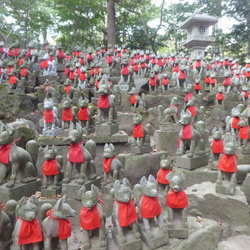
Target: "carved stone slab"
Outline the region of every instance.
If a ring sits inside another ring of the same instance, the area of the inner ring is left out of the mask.
[[[99,136],[110,136],[118,132],[119,132],[119,123],[117,123],[110,125],[106,124],[96,125],[96,135]]]
[[[190,170],[195,169],[200,167],[205,166],[208,164],[208,156],[206,153],[205,155],[199,156],[193,156],[192,158],[188,158],[187,155],[177,156],[175,156],[175,160],[174,161],[176,162],[176,166],[181,168]]]

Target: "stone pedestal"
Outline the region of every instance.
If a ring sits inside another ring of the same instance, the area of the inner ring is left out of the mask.
[[[20,200],[23,196],[28,197],[35,194],[38,190],[40,190],[42,183],[41,185],[41,180],[36,180],[36,181],[28,183],[22,184],[24,183],[16,183],[14,187],[12,188],[7,188],[5,184],[1,186],[0,185],[1,202],[6,202],[11,199],[18,200]]]
[[[112,215],[113,208],[113,204],[114,200],[111,198],[110,193],[111,188],[112,188],[110,184],[108,184],[104,186],[101,186],[101,193],[102,195],[100,199],[104,202],[104,210],[106,218]]]
[[[152,152],[152,148],[151,146],[139,147],[132,147],[131,145],[131,153],[135,155],[138,155]]]
[[[91,134],[95,132],[95,128],[93,127],[94,128],[90,128],[86,129],[88,128],[83,128],[83,135],[87,135]]]
[[[139,226],[141,237],[143,242],[147,245],[148,249],[153,249],[161,247],[168,244],[169,242],[169,240],[168,233],[164,233],[158,228],[160,227],[151,227],[151,232],[153,233],[154,237],[155,238],[149,239],[147,236],[146,232],[140,224],[140,228]]]
[[[96,125],[96,135],[99,136],[110,136],[118,132],[119,132],[119,123],[117,123],[110,125],[106,124]]]
[[[168,128],[166,126],[162,126],[160,130],[155,130],[154,133],[154,140],[157,150],[161,150],[166,151],[170,154],[168,155],[173,155],[176,151],[176,150],[178,139],[179,131],[181,130],[173,129],[175,125],[172,125],[172,129],[166,130],[164,129]]]
[[[193,156],[192,158],[188,158],[186,154],[181,156],[174,156],[175,166],[185,169],[191,170],[204,166],[206,166],[208,162],[208,156],[209,155],[205,154],[201,156]]]
[[[62,188],[58,186],[58,187],[55,188],[51,186],[49,186],[45,189],[41,189],[41,197],[51,197],[51,198],[57,195],[61,194]]]
[[[218,170],[218,161],[210,161],[208,164],[208,169],[213,170]]]
[[[126,243],[122,243],[119,238],[115,231],[116,231],[115,228],[112,232],[112,235],[115,242],[119,250],[142,250],[142,240],[140,239],[136,239],[133,234],[131,230],[129,230],[126,228],[124,228],[124,234],[127,241]]]
[[[169,228],[168,232],[169,234],[169,238],[173,238],[184,239],[188,238],[188,229],[186,229],[182,227],[180,226],[182,225],[176,225],[176,221],[175,223],[175,228]]]
[[[228,195],[233,195],[235,191],[234,192],[234,187],[231,187],[230,185],[230,181],[228,180],[224,180],[223,179],[222,184],[216,184],[215,191],[216,189],[216,192],[221,194]]]
[[[238,147],[237,152],[238,150],[239,155],[238,153],[238,164],[249,164],[250,154],[250,148],[246,147],[247,148]]]
[[[92,233],[90,237],[91,248],[90,249],[97,250],[105,250],[109,249],[108,242],[108,237],[105,237],[106,243],[106,247],[100,247],[99,234],[99,230],[92,230]],[[81,248],[78,249],[86,250],[89,249],[84,246],[84,242],[83,241]],[[104,233],[107,235],[107,232]],[[93,233],[94,231],[94,235]]]
[[[67,195],[67,197],[78,200],[82,200],[81,199],[78,195],[78,192],[82,186],[82,185],[77,184],[76,180],[72,180],[70,183],[66,184],[62,184],[62,195]],[[96,179],[87,181],[84,185],[86,188],[86,190],[90,190],[91,189],[91,185],[93,184],[100,189],[101,185],[101,177],[97,177]]]
[[[57,128],[53,130],[43,130],[43,136],[48,137],[55,137],[59,135],[60,135],[61,131],[61,129],[59,128]]]

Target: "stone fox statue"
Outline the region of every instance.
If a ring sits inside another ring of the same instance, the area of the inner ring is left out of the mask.
[[[79,174],[79,184],[81,185],[88,179],[92,179],[96,178],[96,169],[94,161],[95,156],[96,152],[96,145],[94,141],[92,140],[88,140],[85,145],[84,147],[83,144],[83,131],[80,125],[77,122],[75,130],[72,125],[70,128],[69,135],[69,137],[65,139],[70,142],[70,146],[67,157],[68,162],[67,163],[63,181],[63,183],[69,183],[71,179],[72,169],[75,166]]]
[[[4,184],[7,173],[11,173],[10,177],[10,181],[6,185],[6,187],[10,188],[14,187],[15,183],[16,183],[17,175],[21,174],[22,176],[21,182],[26,183],[31,182],[36,180],[37,171],[34,165],[34,161],[33,159],[37,159],[38,149],[37,142],[33,141],[29,141],[26,145],[30,152],[27,151],[20,147],[16,146],[14,138],[14,129],[8,125],[4,125],[0,120],[0,185]],[[34,157],[32,159],[31,155]]]

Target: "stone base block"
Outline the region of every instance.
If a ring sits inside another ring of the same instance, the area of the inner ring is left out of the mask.
[[[40,85],[46,83],[44,82],[48,79],[50,81],[55,81],[56,83],[57,79],[57,76],[39,76],[39,79]]]
[[[250,156],[250,148],[248,147],[238,147],[238,150],[237,150],[239,154],[241,154]]]
[[[173,238],[184,239],[188,238],[188,229],[182,228],[169,228],[168,232],[169,234],[169,238]]]
[[[113,229],[112,234],[113,238],[119,250],[132,250],[130,249],[137,250],[141,250],[142,248],[142,240],[140,239],[136,239],[133,234],[133,233],[128,231],[124,233],[127,241],[126,243],[122,243],[120,240],[120,239],[114,231]]]
[[[99,233],[99,229],[95,229],[97,230],[92,230],[92,233],[94,232],[94,236],[93,234],[91,235],[90,239],[91,247],[90,249],[99,250],[105,250],[109,249],[108,246],[108,237],[105,237],[106,242],[106,246],[105,247],[101,247],[100,245],[99,236],[98,231]],[[90,248],[85,248],[84,242],[83,242],[80,249],[85,250]],[[106,234],[107,236],[107,231]]]
[[[61,129],[59,128],[54,129],[56,130],[43,130],[43,136],[48,137],[55,137],[59,135],[60,135],[61,131]]]
[[[131,153],[135,155],[139,155],[141,154],[148,153],[152,152],[152,148],[151,146],[145,147],[140,147],[142,148],[138,147],[132,147],[131,145]]]
[[[82,186],[82,185],[77,184],[76,180],[72,180],[70,183],[66,184],[62,184],[62,195],[67,195],[67,197],[78,200],[82,200],[81,199],[78,195],[78,192]],[[90,190],[91,189],[91,185],[93,184],[97,187],[100,188],[101,186],[101,177],[97,177],[96,179],[87,181],[84,185],[86,188],[86,190]]]
[[[106,124],[96,125],[96,135],[99,136],[110,136],[118,132],[119,132],[119,123],[117,123],[110,125]]]
[[[235,191],[234,189],[235,189],[234,187],[232,191],[231,189],[232,189],[230,186],[230,182],[225,180],[224,181],[223,179],[222,184],[216,184],[215,191],[216,189],[216,192],[221,194],[228,195],[233,195]]]
[[[153,249],[158,248],[162,246],[167,245],[169,242],[168,234],[166,233],[167,234],[162,233],[162,231],[158,228],[160,227],[155,227],[151,228],[151,230],[152,234],[153,232],[154,238],[150,239],[148,238],[145,230],[142,230],[140,227],[140,231],[141,237],[144,243],[147,245],[148,249]]]
[[[218,170],[218,161],[211,161],[213,162],[209,162],[208,165],[208,169],[213,170]]]
[[[154,133],[154,140],[157,150],[161,150],[166,151],[170,154],[168,155],[172,155],[176,152],[176,148],[179,134],[179,130],[175,129],[174,130],[174,125],[170,125],[173,127],[171,129],[167,131],[164,130],[168,127],[164,128],[164,125],[163,125],[161,130],[155,130]]]
[[[95,132],[95,128],[93,127],[94,128],[90,128],[86,129],[88,128],[83,128],[83,135],[87,135],[91,134]]]
[[[59,64],[59,62],[56,66],[57,70],[57,72],[64,72],[65,70],[65,65],[63,64]]]
[[[41,189],[41,196],[44,197],[53,197],[59,194],[61,194],[62,188],[58,186],[59,187],[54,188],[51,186],[49,186],[45,189]]]
[[[19,200],[24,196],[28,197],[35,194],[38,190],[40,190],[42,183],[41,185],[41,180],[36,180],[36,181],[28,183],[23,184],[23,183],[16,184],[13,188],[7,188],[5,184],[1,186],[0,185],[1,202],[6,202],[11,199],[18,200]]]
[[[175,156],[174,158],[175,164],[176,162],[175,166],[185,169],[191,170],[194,169],[204,166],[206,166],[208,163],[208,156],[209,155],[205,154],[201,156],[193,156],[192,158],[188,158],[187,155],[179,156]]]

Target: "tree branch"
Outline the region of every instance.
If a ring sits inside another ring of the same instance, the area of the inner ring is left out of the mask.
[[[160,22],[156,30],[155,29],[154,37],[156,37],[157,33],[160,28],[162,24],[163,16],[163,12],[165,1],[165,0],[162,1],[161,9],[160,14],[161,12],[160,18]]]

